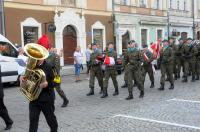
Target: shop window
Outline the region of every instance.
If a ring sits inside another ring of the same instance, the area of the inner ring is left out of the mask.
[[[6,42],[0,42],[0,54],[4,56],[13,57],[17,57],[18,55],[18,53],[16,49],[10,44]]]
[[[143,8],[146,8],[147,6],[147,1],[145,0],[139,0],[139,6]]]
[[[24,44],[31,43],[36,43],[38,39],[38,27],[32,27],[24,26],[23,29],[24,43]]]
[[[101,29],[93,29],[93,42],[99,44],[103,49],[103,30]]]
[[[148,30],[146,29],[141,29],[141,44],[143,45],[147,45],[148,43]]]
[[[163,35],[163,30],[162,29],[158,29],[157,32],[157,40],[160,39],[162,39]]]

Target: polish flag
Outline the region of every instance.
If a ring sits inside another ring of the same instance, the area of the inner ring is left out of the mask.
[[[161,50],[160,42],[161,42],[159,39],[158,41],[154,43],[150,46],[149,50],[153,53],[154,59],[157,59],[158,58],[160,54],[160,48]]]
[[[104,61],[104,65],[115,65],[115,61],[113,57],[109,57],[107,55]]]

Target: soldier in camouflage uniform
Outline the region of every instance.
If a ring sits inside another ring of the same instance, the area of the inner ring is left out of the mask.
[[[196,56],[198,53],[198,52],[196,48],[192,43],[192,39],[190,38],[188,38],[187,43],[188,44],[185,44],[183,48],[182,55],[184,58],[184,78],[183,82],[187,82],[188,80],[187,76],[188,78],[190,68],[191,68],[192,74],[192,80],[190,81],[194,82],[195,80],[195,68],[196,60]]]
[[[141,60],[142,60],[141,56],[140,51],[136,48],[135,43],[133,40],[130,44],[130,47],[128,49],[127,55],[124,61],[127,66],[128,78],[128,88],[129,96],[125,99],[128,100],[133,99],[133,93],[132,95],[133,85],[133,78],[135,79],[138,87],[140,91],[140,96],[138,97],[143,98],[144,96],[144,87],[142,78],[141,65]]]
[[[151,62],[152,62],[154,58],[153,57],[153,53],[151,53],[151,50],[150,52],[147,45],[143,45],[143,51],[142,49],[141,54],[143,59],[142,70],[143,75],[142,73],[143,80],[143,84],[145,83],[145,79],[147,72],[151,81],[151,85],[150,88],[154,88],[154,75],[152,66]]]
[[[121,88],[127,88],[128,86],[128,76],[127,67],[124,61],[124,59],[123,60],[123,64],[122,64],[124,68],[124,85],[121,86]],[[124,58],[126,58],[127,56],[127,51],[128,50],[124,51]],[[129,48],[129,44],[128,42],[127,49]]]
[[[180,78],[181,68],[182,68],[184,72],[184,61],[182,56],[182,52],[184,44],[184,42],[182,38],[179,39],[179,44],[177,46],[176,56],[177,58],[176,57],[177,65],[177,78]]]
[[[96,44],[94,42],[92,45],[92,49],[93,51],[90,56],[90,64],[89,62],[90,68],[90,77],[89,84],[90,92],[86,95],[89,96],[94,95],[94,89],[95,77],[97,78],[99,85],[101,88],[100,93],[102,93],[103,89],[103,75],[101,67],[101,61],[97,58],[99,57],[103,56],[102,55],[98,49]]]
[[[60,64],[60,56],[56,53],[57,51],[56,49],[52,48],[49,53],[49,56],[46,60],[47,62],[53,66],[54,66],[54,70],[56,73],[56,74],[60,75],[60,67],[61,69]],[[64,92],[61,88],[61,84],[55,84],[55,88],[57,92],[63,100],[63,103],[61,107],[66,107],[68,105],[69,101],[66,96]]]
[[[196,69],[195,67],[196,71],[196,80],[199,80],[200,79],[199,75],[200,77],[200,42],[198,41],[196,41],[196,46],[198,53],[196,56]]]
[[[113,82],[113,84],[115,88],[115,93],[114,91],[113,96],[115,96],[119,94],[118,86],[117,77],[117,73],[116,69],[115,64],[109,64],[111,65],[106,65],[105,70],[105,78],[103,84],[103,94],[101,98],[104,98],[108,96],[107,91],[109,78],[111,77],[111,78]],[[117,59],[117,54],[115,50],[114,52],[114,45],[111,41],[108,45],[108,52],[107,50],[105,56],[106,54],[106,56],[114,58],[115,63]]]
[[[163,43],[163,47],[160,52],[161,69],[161,76],[160,83],[161,85],[159,89],[157,90],[164,90],[165,82],[165,76],[168,75],[169,81],[171,84],[170,88],[168,89],[174,89],[174,85],[173,70],[173,51],[171,47],[170,48],[168,40],[164,40]]]

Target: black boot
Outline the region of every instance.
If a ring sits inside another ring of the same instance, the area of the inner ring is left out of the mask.
[[[89,96],[94,95],[94,88],[91,88],[89,93],[86,95]]]
[[[195,82],[195,77],[196,76],[192,75],[192,79],[191,82]]]
[[[129,100],[133,99],[133,95],[132,92],[129,92],[129,96],[125,99],[128,100]]]
[[[171,90],[175,89],[174,88],[174,84],[170,84],[172,85],[168,88]]]
[[[113,92],[113,96],[115,96],[119,94],[118,88],[116,88],[114,94]]]
[[[9,115],[8,116],[8,112],[6,108],[4,109],[3,109],[0,116],[3,118],[6,124],[6,128],[3,130],[10,130],[12,128],[13,122]]]
[[[107,90],[106,88],[104,91],[103,89],[103,96],[102,94],[101,98],[105,98],[108,97]]]
[[[140,95],[139,98],[143,98],[144,96],[144,91],[140,91]]]
[[[164,84],[161,84],[160,88],[157,89],[161,91],[164,90]]]
[[[102,94],[103,92],[103,87],[101,87],[99,94]]]
[[[186,75],[182,81],[183,82],[188,82],[187,76]]]
[[[137,87],[137,83],[135,81],[133,87]]]
[[[177,78],[177,74],[174,74],[174,80],[177,80],[178,76]]]
[[[126,80],[124,84],[124,85],[121,86],[121,88],[127,88],[128,86],[128,84]]]
[[[63,103],[61,107],[67,107],[67,106],[69,102],[70,101],[66,98],[64,98],[63,101]]]
[[[150,88],[154,88],[154,82],[151,82],[151,84]]]
[[[196,80],[200,80],[199,75],[197,75],[196,78]]]
[[[6,124],[6,128],[3,130],[10,130],[12,127],[13,121],[12,123]]]

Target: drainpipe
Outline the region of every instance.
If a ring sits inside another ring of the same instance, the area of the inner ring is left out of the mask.
[[[114,10],[115,4],[114,0],[112,0],[112,16],[113,30],[113,36],[115,36],[113,39],[116,44],[115,39],[116,35],[115,34],[115,13],[114,15],[115,11]]]
[[[169,13],[169,9],[168,7],[167,14],[167,26],[168,38],[169,40],[170,34],[170,24]]]
[[[1,10],[1,14],[2,12],[1,17],[1,25],[0,25],[2,29],[0,30],[2,30],[1,33],[4,37],[5,35],[5,19],[4,6],[4,0],[0,0],[1,8],[0,6]]]
[[[196,1],[192,0],[192,9],[193,7],[192,11],[193,23],[193,39],[196,39],[196,35],[195,30],[196,27],[195,22],[195,2]]]

